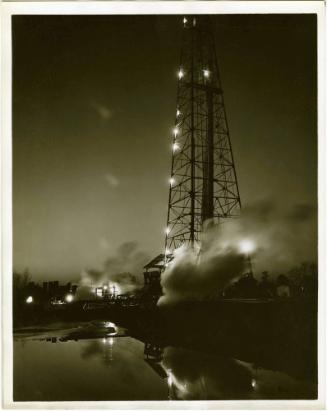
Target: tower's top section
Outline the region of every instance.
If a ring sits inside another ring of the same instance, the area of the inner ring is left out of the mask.
[[[222,89],[216,56],[213,32],[209,16],[183,16],[183,36],[179,67],[177,69],[177,104],[175,118],[175,124],[172,130],[172,159],[165,247],[168,255],[185,242],[193,247],[200,246],[202,233],[207,224],[219,224],[223,219],[238,216],[241,205],[227,121]]]

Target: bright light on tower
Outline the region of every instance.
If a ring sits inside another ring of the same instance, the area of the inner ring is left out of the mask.
[[[26,299],[26,303],[30,304],[31,303],[33,302],[33,297],[32,296],[28,296]]]
[[[251,240],[245,239],[241,241],[240,240],[239,247],[241,252],[247,254],[248,254],[254,251],[255,249],[255,243]]]
[[[170,178],[170,180],[169,181],[171,186],[175,184],[175,179],[174,178]]]
[[[178,135],[179,131],[178,127],[174,127],[173,132],[174,136],[176,137]]]
[[[176,115],[178,118],[181,114],[181,111],[177,109]]]
[[[174,152],[175,151],[176,151],[179,147],[178,143],[174,143],[172,147]]]
[[[170,228],[168,227],[166,227],[165,232],[167,235],[170,233]]]
[[[178,73],[178,78],[181,79],[183,78],[184,74],[183,70],[181,68]]]
[[[210,74],[209,70],[208,69],[204,69],[203,72],[205,78],[209,78]]]
[[[65,297],[66,302],[68,303],[72,302],[74,298],[72,294],[67,294]]]

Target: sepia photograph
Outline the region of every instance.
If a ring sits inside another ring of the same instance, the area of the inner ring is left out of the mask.
[[[197,12],[182,13],[104,13],[14,13],[10,16],[11,66],[12,257],[11,272],[6,272],[11,304],[5,307],[11,317],[9,341],[12,352],[12,405],[70,402],[116,402],[160,401],[164,404],[204,401],[306,400],[313,403],[318,400],[319,370],[322,365],[318,359],[318,282],[320,286],[318,247],[318,12],[226,13],[203,9]]]

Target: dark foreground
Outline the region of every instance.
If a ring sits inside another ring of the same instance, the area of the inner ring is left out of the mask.
[[[85,311],[80,304],[71,305],[69,309],[45,314],[31,309],[29,315],[30,319],[34,318],[34,323],[17,325],[14,334],[14,401],[155,400],[186,399],[315,399],[317,395],[316,304],[312,301],[286,301],[282,302],[262,301],[225,301],[205,304],[186,304],[164,309],[144,307],[98,307]]]

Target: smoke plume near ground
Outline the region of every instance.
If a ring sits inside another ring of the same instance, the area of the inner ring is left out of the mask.
[[[242,210],[242,216],[236,219],[227,220],[218,226],[205,230],[202,236],[202,245],[201,252],[195,251],[183,246],[175,252],[175,257],[163,273],[161,282],[164,296],[159,299],[159,305],[186,300],[198,300],[214,298],[220,294],[226,286],[249,270],[248,256],[250,256],[254,274],[258,279],[263,271],[268,271],[272,277],[288,272],[291,268],[304,261],[317,261],[317,216],[315,207],[307,204],[298,204],[287,210],[278,209],[273,202],[266,200],[257,203]],[[253,249],[249,251],[245,250],[244,244],[253,244]]]
[[[114,285],[116,293],[120,294],[132,292],[142,287],[143,283],[143,266],[148,261],[148,257],[144,252],[139,250],[138,242],[127,242],[120,245],[114,253],[106,259],[101,270],[89,269],[82,271],[77,291],[77,299],[85,299],[94,298],[94,288],[99,287],[105,284]]]

